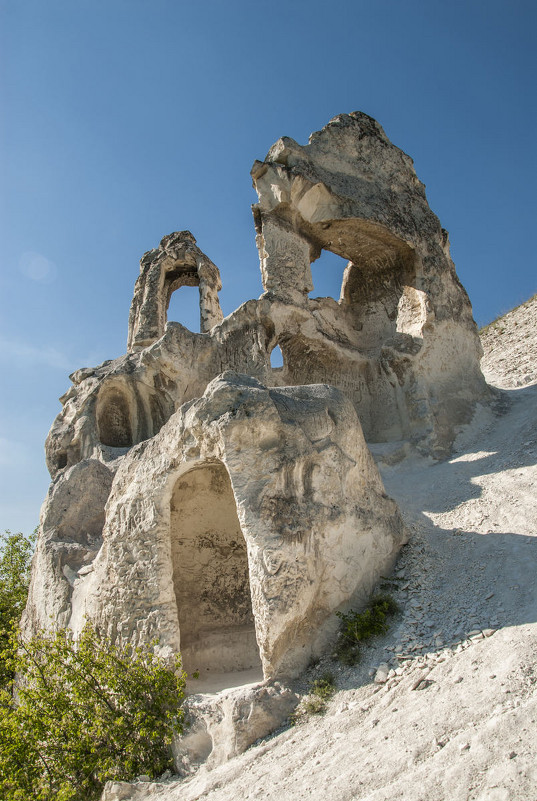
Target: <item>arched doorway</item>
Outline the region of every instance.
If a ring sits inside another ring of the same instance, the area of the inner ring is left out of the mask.
[[[171,497],[171,546],[174,588],[178,611],[182,659],[184,668],[190,675],[198,670],[201,678],[211,678],[218,674],[255,669],[262,670],[256,638],[251,599],[246,544],[240,526],[230,479],[222,462],[210,462],[195,467],[177,480]]]

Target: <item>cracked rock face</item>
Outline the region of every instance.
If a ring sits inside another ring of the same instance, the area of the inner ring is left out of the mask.
[[[265,293],[223,319],[218,299],[220,272],[187,231],[170,234],[142,258],[130,312],[127,355],[95,367],[76,371],[45,445],[52,484],[42,510],[40,533],[25,623],[27,629],[68,626],[78,632],[87,618],[114,636],[137,643],[159,639],[163,653],[181,651],[186,669],[220,685],[235,674],[272,680],[294,675],[324,648],[337,627],[334,612],[362,602],[379,575],[389,569],[406,535],[397,507],[387,496],[366,442],[397,443],[436,457],[446,456],[458,430],[488,391],[479,368],[481,351],[469,301],[450,259],[447,233],[429,208],[410,158],[389,142],[379,124],[363,113],[337,116],[304,147],[285,137],[251,171],[259,199],[253,210]],[[311,264],[325,248],[347,259],[339,298],[312,298]],[[183,285],[200,287],[200,334],[166,319],[170,295]],[[284,366],[271,368],[271,352],[279,345]]]

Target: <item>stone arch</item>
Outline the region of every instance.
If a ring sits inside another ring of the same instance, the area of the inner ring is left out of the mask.
[[[196,264],[182,263],[177,261],[164,273],[163,282],[163,291],[166,319],[172,295],[177,291],[184,287],[196,288],[200,289],[200,279],[198,273]],[[200,292],[200,304],[201,302],[201,290]]]
[[[419,280],[417,259],[415,249],[380,224],[358,219],[347,219],[311,226],[320,248],[314,255],[326,249],[344,259],[348,262],[343,274],[339,303],[347,322],[352,326],[358,348],[364,353],[379,352],[384,344],[398,333],[419,333],[426,320],[425,308],[417,298]]]
[[[250,588],[247,547],[238,518],[235,500],[227,469],[220,460],[199,463],[177,478],[173,487],[170,503],[170,536],[173,583],[178,615],[183,664],[188,674],[199,670],[201,678],[213,679],[218,674],[255,669],[262,675],[260,654],[257,643]]]
[[[294,385],[324,383],[338,387],[353,401],[369,441],[386,441],[409,436],[412,428],[405,395],[414,356],[420,351],[429,312],[426,293],[421,289],[421,266],[415,248],[380,224],[358,218],[347,218],[301,224],[295,234],[308,244],[308,262],[313,264],[325,250],[346,261],[338,301],[331,297],[307,298],[303,318],[288,316],[278,330],[278,341],[286,358],[283,376],[272,376],[272,382]]]
[[[158,247],[146,253],[140,261],[140,274],[137,280],[129,317],[128,350],[139,350],[146,347],[164,335],[167,318],[167,311],[171,295],[179,288],[185,286],[199,286],[200,326],[201,333],[206,333],[223,320],[223,315],[219,302],[218,293],[222,287],[219,270],[213,262],[196,246],[196,239],[188,230],[171,234],[163,238]]]

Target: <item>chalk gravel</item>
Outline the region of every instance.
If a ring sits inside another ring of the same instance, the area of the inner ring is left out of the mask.
[[[327,657],[298,682],[297,689],[305,693],[308,683],[328,669],[334,673],[339,688],[324,715],[315,715],[275,735],[213,771],[203,769],[187,780],[110,786],[104,798],[137,801],[225,801],[251,799],[342,801],[397,801],[537,801],[537,298],[532,299],[488,328],[483,335],[483,368],[489,383],[498,388],[492,406],[479,407],[471,425],[461,431],[453,458],[440,464],[411,454],[396,466],[380,466],[388,493],[397,500],[411,534],[388,585],[403,610],[388,633],[365,648],[359,666],[348,668]]]

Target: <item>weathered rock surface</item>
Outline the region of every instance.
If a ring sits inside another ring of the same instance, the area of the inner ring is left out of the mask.
[[[460,426],[470,420],[477,402],[489,397],[479,366],[481,351],[469,301],[455,274],[445,231],[429,208],[410,158],[389,142],[378,123],[359,112],[336,117],[304,147],[285,137],[251,170],[260,202],[253,208],[265,292],[222,320],[219,269],[198,247],[190,231],[171,233],[142,258],[130,313],[127,355],[99,366],[76,371],[46,443],[47,462],[53,481],[45,503],[25,623],[26,629],[69,626],[76,634],[89,619],[116,638],[148,643],[158,636],[162,653],[181,652],[187,671],[201,671],[205,689],[272,680],[292,677],[325,648],[336,627],[335,611],[363,602],[379,575],[389,570],[406,533],[397,506],[388,498],[366,442],[386,443],[394,463],[411,448],[436,457],[447,456]],[[311,264],[325,248],[347,259],[340,298],[312,298]],[[200,334],[166,320],[170,294],[184,285],[200,287]],[[257,687],[254,717],[274,721],[285,707]],[[214,761],[226,751],[218,739],[238,717],[228,707],[210,739]],[[279,344],[284,367],[272,369],[269,356]],[[225,703],[212,699],[214,711]],[[243,745],[250,735],[235,737]]]
[[[75,583],[70,626],[78,632],[87,617],[112,634],[138,642],[150,642],[158,635],[162,649],[181,650],[187,672],[200,670],[203,676],[262,667],[265,678],[297,674],[313,655],[319,655],[334,630],[333,610],[364,599],[381,571],[389,570],[405,534],[395,504],[386,496],[351,403],[336,389],[323,386],[266,389],[255,379],[226,372],[210,384],[201,399],[182,406],[155,437],[128,452],[117,472],[107,504],[103,546],[91,570]]]
[[[246,753],[209,771],[201,767],[195,775],[149,783],[109,783],[102,801],[224,801],[253,798],[364,801],[527,801],[537,796],[537,743],[534,732],[537,713],[537,600],[535,577],[537,570],[537,358],[522,364],[523,373],[517,373],[518,329],[523,328],[524,353],[537,353],[536,303],[528,302],[497,322],[497,330],[483,334],[488,371],[504,402],[495,413],[477,414],[467,432],[466,442],[451,459],[438,463],[411,455],[397,465],[384,468],[384,479],[411,528],[410,542],[402,551],[389,584],[402,610],[389,632],[364,648],[359,665],[344,668],[328,655],[296,682],[294,690],[305,694],[310,683],[331,669],[339,686],[324,716],[315,715],[251,747]],[[390,666],[386,682],[375,684],[374,677],[383,662]]]
[[[298,696],[288,688],[277,682],[267,682],[263,684],[227,689],[215,695],[196,694],[189,697],[185,705],[186,734],[175,743],[174,755],[180,773],[185,776],[190,775],[202,762],[209,770],[242,753],[257,740],[266,736],[276,729],[294,710],[298,702]]]
[[[518,388],[534,382],[536,378],[537,346],[535,339],[535,331],[537,327],[537,293],[527,301],[485,327],[481,332],[484,354],[481,366],[487,380],[491,385],[507,388]]]
[[[284,356],[283,382],[289,384],[320,382],[340,387],[355,403],[367,440],[374,441],[409,439],[433,455],[446,456],[452,443],[454,426],[470,420],[475,399],[487,394],[479,366],[481,348],[468,297],[457,278],[449,253],[448,235],[427,204],[424,188],[415,173],[411,158],[390,143],[379,124],[361,112],[336,117],[321,131],[313,134],[305,147],[284,136],[272,147],[264,162],[256,162],[251,172],[260,201],[254,208],[264,289],[279,302],[275,333]],[[310,299],[307,294],[313,289],[310,265],[325,248],[348,260],[338,303],[329,298]],[[289,305],[296,309],[292,316],[282,313]]]
[[[32,630],[67,627],[71,618],[72,610],[71,604],[73,588],[79,577],[89,569],[102,544],[102,533],[105,517],[105,505],[112,486],[112,472],[100,461],[93,459],[84,460],[62,472],[51,486],[42,509],[39,534],[33,563],[30,589],[24,620],[25,626]]]

